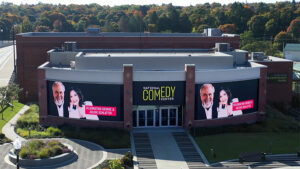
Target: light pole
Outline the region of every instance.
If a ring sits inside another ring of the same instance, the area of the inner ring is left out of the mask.
[[[13,46],[13,54],[14,66],[14,70],[15,76],[17,72],[16,68],[16,64],[15,49],[15,30],[14,29],[15,25],[14,24],[12,28],[12,32]]]
[[[16,156],[17,154],[17,159],[16,163],[17,169],[19,169],[19,153],[21,149],[22,145],[22,142],[21,141],[18,137],[14,140],[13,145],[15,150]]]

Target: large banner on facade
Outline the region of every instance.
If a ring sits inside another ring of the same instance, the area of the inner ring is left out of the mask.
[[[258,111],[258,82],[257,78],[256,80],[251,80],[231,82],[218,83],[214,83],[196,84],[195,116],[195,120],[203,120],[220,118],[224,118],[241,115]]]
[[[80,119],[95,120],[118,121],[123,121],[123,85],[107,84],[95,84],[79,83],[75,83],[56,81],[47,81],[48,93],[48,115],[63,117],[68,118]]]
[[[133,104],[136,105],[184,105],[185,93],[185,82],[177,81],[167,81],[163,82],[133,82]]]

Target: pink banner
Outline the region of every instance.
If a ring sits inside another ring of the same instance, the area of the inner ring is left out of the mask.
[[[117,107],[113,107],[99,106],[87,106],[86,104],[85,109],[85,113],[91,115],[109,116],[115,116],[117,115],[116,108]]]
[[[251,100],[244,101],[238,102],[234,102],[232,106],[232,110],[234,111],[241,110],[250,109],[254,107],[254,101],[253,99]]]

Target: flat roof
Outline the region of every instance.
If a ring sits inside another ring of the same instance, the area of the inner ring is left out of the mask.
[[[202,33],[147,33],[141,32],[143,33],[135,32],[103,32],[97,33],[77,32],[27,32],[29,33],[25,33],[17,34],[24,37],[28,36],[29,37],[207,37]]]
[[[284,51],[300,51],[300,43],[287,43],[284,49]]]
[[[261,62],[293,62],[290,60],[286,59],[272,56],[268,56],[268,58],[263,60],[252,60],[250,61]]]
[[[123,58],[130,57],[169,57],[232,57],[232,55],[227,54],[219,52],[211,53],[175,53],[169,52],[171,53],[83,53],[78,57],[125,57]]]

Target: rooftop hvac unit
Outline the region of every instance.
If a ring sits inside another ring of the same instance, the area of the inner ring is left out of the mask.
[[[69,41],[65,42],[64,43],[64,51],[75,51],[77,48],[77,42]]]
[[[253,60],[263,61],[264,59],[268,59],[267,58],[264,54],[264,52],[253,52],[252,51],[251,56]]]
[[[216,43],[215,46],[217,52],[226,52],[230,51],[230,44],[228,43]]]
[[[101,32],[101,29],[99,28],[87,28],[87,33],[92,34],[97,34]]]

